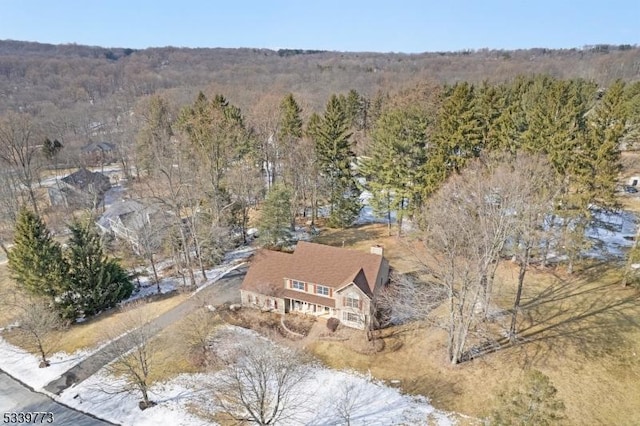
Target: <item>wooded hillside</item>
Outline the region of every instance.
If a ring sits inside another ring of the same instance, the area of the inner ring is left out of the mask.
[[[54,45],[15,41],[0,41],[0,111],[19,108],[28,109],[73,108],[76,104],[97,103],[114,97],[129,98],[151,94],[159,90],[180,88],[180,103],[185,103],[200,90],[210,85],[227,95],[232,102],[245,110],[251,101],[267,93],[283,94],[291,91],[312,110],[318,111],[323,107],[330,94],[354,89],[370,97],[380,90],[391,91],[426,80],[438,83],[473,82],[504,82],[518,75],[545,74],[561,79],[582,78],[605,86],[617,78],[632,81],[640,77],[640,48],[629,45],[614,46],[600,45],[574,49],[554,50],[541,48],[515,51],[489,50],[411,54],[389,53],[353,53],[300,50],[236,49],[198,49],[167,47],[140,50],[69,45]]]

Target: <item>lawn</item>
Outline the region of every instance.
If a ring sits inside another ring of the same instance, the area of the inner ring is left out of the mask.
[[[6,262],[1,264],[0,265],[0,329],[14,322],[16,315],[13,311],[3,304],[4,295],[10,295],[15,293],[15,282],[10,277],[10,273]]]
[[[517,383],[525,368],[537,368],[550,377],[566,407],[569,425],[608,424],[625,425],[640,424],[640,309],[638,290],[620,287],[620,264],[592,263],[570,276],[561,268],[530,271],[525,284],[522,314],[518,321],[523,341],[519,344],[454,367],[447,361],[444,331],[425,324],[384,329],[385,350],[372,355],[365,355],[350,348],[347,342],[319,341],[310,346],[310,350],[330,366],[372,373],[375,377],[386,380],[399,380],[404,391],[428,396],[436,408],[460,412],[475,417],[487,416],[493,406],[495,396],[506,387]],[[342,246],[366,250],[371,244],[382,244],[392,266],[402,271],[413,270],[416,266],[416,253],[421,257],[420,248],[395,237],[387,237],[385,226],[370,225],[354,229],[329,231],[315,241]],[[496,304],[507,309],[512,302],[517,274],[515,266],[507,262],[498,271]]]
[[[105,330],[109,330],[109,335],[117,336],[127,331],[127,327],[120,319],[122,312],[116,308],[81,323],[72,325],[57,336],[59,343],[55,344],[56,352],[74,353],[79,350],[88,350],[99,345],[105,339]],[[174,307],[185,299],[187,294],[178,294],[148,303],[141,304],[138,309],[151,318],[158,316]],[[10,290],[16,286],[9,277],[6,264],[0,266],[0,286],[2,291]],[[12,323],[15,317],[15,313],[4,305],[0,311],[0,328]],[[6,332],[1,336],[10,343],[21,346],[20,342],[16,339],[14,333]]]

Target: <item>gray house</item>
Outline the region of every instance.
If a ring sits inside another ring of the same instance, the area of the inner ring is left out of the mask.
[[[108,207],[96,223],[103,233],[110,234],[119,239],[128,242],[136,253],[140,253],[140,245],[145,243],[148,239],[157,237],[157,230],[164,227],[167,221],[167,214],[158,203],[148,202],[141,200],[129,200],[120,200]]]
[[[55,186],[48,188],[49,199],[52,206],[63,206],[67,208],[95,208],[102,203],[105,193],[112,187],[109,178],[103,174],[98,172],[92,172],[82,167],[81,169],[57,181]]]

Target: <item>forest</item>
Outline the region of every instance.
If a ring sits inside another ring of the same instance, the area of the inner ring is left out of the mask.
[[[98,203],[82,212],[48,204],[41,181],[80,167],[118,165],[129,197],[155,205],[163,219],[141,228],[132,257],[156,271],[157,259],[170,258],[186,287],[207,279],[205,269],[220,262],[227,250],[250,240],[256,227],[260,246],[286,250],[298,228],[353,229],[365,201],[386,227],[386,234],[421,244],[431,256],[423,259],[420,281],[396,276],[395,287],[376,302],[396,313],[380,320],[380,326],[427,319],[444,299],[448,316],[439,326],[446,330],[447,360],[454,366],[537,338],[521,323],[525,278],[533,266],[561,268],[568,276],[584,266],[592,241],[584,235],[602,213],[620,209],[622,153],[635,151],[640,141],[640,47],[602,45],[562,50],[536,49],[513,51],[491,50],[414,54],[349,53],[295,50],[155,48],[142,50],[0,41],[0,246],[11,261],[11,243],[19,247],[20,226],[44,227],[35,216],[43,216],[54,237],[65,234],[70,215],[72,239],[96,240],[97,236],[84,228],[80,219],[97,219],[103,211]],[[508,301],[494,290],[497,269],[508,260],[515,269],[514,292]],[[116,148],[107,161],[86,157],[81,148],[94,142],[108,142]],[[111,298],[97,308],[92,302],[60,304],[69,317],[115,305]],[[631,267],[640,257],[636,243],[624,260],[624,287],[638,284]],[[93,250],[125,282],[123,271],[96,246]],[[74,258],[85,255],[73,244],[65,267],[74,270]],[[70,280],[54,299],[88,283]],[[405,312],[397,305],[408,300],[419,300],[420,309]],[[61,248],[44,236],[55,257],[63,259]],[[127,251],[113,243],[104,250],[121,256]],[[496,321],[497,298],[505,308]],[[129,283],[117,291],[130,294]],[[54,267],[47,274],[66,274]],[[25,207],[35,215],[25,219]]]

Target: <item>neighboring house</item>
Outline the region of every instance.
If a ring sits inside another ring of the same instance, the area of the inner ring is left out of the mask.
[[[89,171],[85,167],[57,181],[55,186],[48,188],[49,199],[52,206],[64,206],[68,208],[95,208],[101,204],[104,198],[104,194],[111,188],[110,179],[102,173]]]
[[[153,203],[136,200],[121,200],[108,207],[96,223],[102,232],[110,234],[119,239],[130,243],[133,249],[136,253],[140,254],[141,250],[140,245],[153,238],[159,233],[158,230],[164,226],[166,215],[160,205]]]
[[[319,316],[336,317],[345,325],[353,328],[364,329],[370,324],[373,308],[372,300],[377,291],[389,282],[389,262],[384,258],[382,248],[378,246],[372,247],[370,253],[300,241],[292,254],[277,251],[261,250],[255,256],[241,286],[241,300],[243,306],[272,310],[283,314],[291,312],[300,312]]]
[[[92,142],[81,148],[81,153],[86,162],[91,165],[96,166],[104,165],[112,163],[115,159],[116,155],[116,145],[108,142]]]

